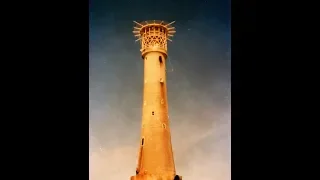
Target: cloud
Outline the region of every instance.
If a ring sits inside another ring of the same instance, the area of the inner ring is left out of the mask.
[[[91,153],[89,157],[89,180],[95,180],[118,179],[130,179],[130,175],[134,175],[136,163],[137,148],[131,147],[120,147],[116,148],[108,149],[104,148],[101,150]]]
[[[230,144],[231,137],[230,128],[231,123],[230,112],[226,111],[220,120],[213,121],[212,125],[208,127],[206,131],[202,128],[199,128],[196,124],[184,123],[172,127],[172,138],[177,174],[182,175],[183,179],[194,180],[202,179],[203,180],[210,180],[214,179],[223,180],[230,180],[230,168],[231,164],[230,149],[231,149]],[[117,147],[105,147],[100,149],[99,144],[94,138],[91,141],[91,151],[89,157],[90,161],[89,168],[90,180],[121,179],[128,179],[135,173],[138,151],[138,144],[139,140],[137,136],[132,145],[126,145],[126,143],[118,142]],[[138,126],[132,133],[135,134],[139,134]]]

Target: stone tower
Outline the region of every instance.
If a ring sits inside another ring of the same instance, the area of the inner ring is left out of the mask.
[[[167,23],[163,21],[147,21],[139,23],[134,21],[136,25],[133,32],[138,39],[135,41],[140,41],[142,58],[144,62],[144,78],[142,118],[140,143],[137,168],[136,169],[136,175],[131,177],[131,180],[182,180],[182,177],[176,174],[173,154],[172,149],[170,130],[168,115],[167,87],[166,82],[166,70],[167,48],[167,42],[172,37],[175,32],[175,28],[170,25],[175,22]]]

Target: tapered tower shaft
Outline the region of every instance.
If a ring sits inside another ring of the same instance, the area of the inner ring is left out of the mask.
[[[167,88],[166,81],[166,70],[167,48],[167,41],[175,33],[174,28],[170,25],[174,22],[168,24],[161,21],[146,21],[142,23],[134,22],[137,24],[133,32],[141,43],[141,51],[144,64],[144,77],[143,100],[141,134],[139,149],[138,162],[136,170],[136,176],[132,176],[130,180],[175,180],[182,179],[181,176],[176,175],[174,160],[172,149],[171,138],[168,114]]]

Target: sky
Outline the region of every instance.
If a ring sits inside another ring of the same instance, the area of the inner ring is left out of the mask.
[[[89,170],[90,180],[115,180],[128,179],[135,174],[139,145],[140,128],[142,109],[143,71],[143,63],[140,52],[140,47],[132,33],[134,21],[154,20],[175,21],[176,33],[168,45],[167,80],[170,124],[176,169],[178,175],[182,175],[184,180],[231,180],[231,52],[230,1],[222,0],[194,0],[190,1],[164,0],[158,2],[154,1],[138,0],[133,1],[123,0],[112,1],[100,0],[89,0],[89,134],[90,138],[89,147]]]

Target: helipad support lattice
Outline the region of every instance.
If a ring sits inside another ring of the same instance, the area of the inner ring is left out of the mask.
[[[159,21],[153,20],[155,21],[146,21],[139,23],[135,21],[134,21],[136,25],[133,32],[135,36],[135,37],[139,38],[135,41],[140,41],[141,47],[141,51],[143,58],[146,53],[147,53],[151,51],[157,51],[163,53],[167,56],[167,42],[169,41],[173,41],[169,38],[172,37],[176,33],[175,28],[171,25],[176,21],[174,21],[170,23],[166,23],[163,21]]]

